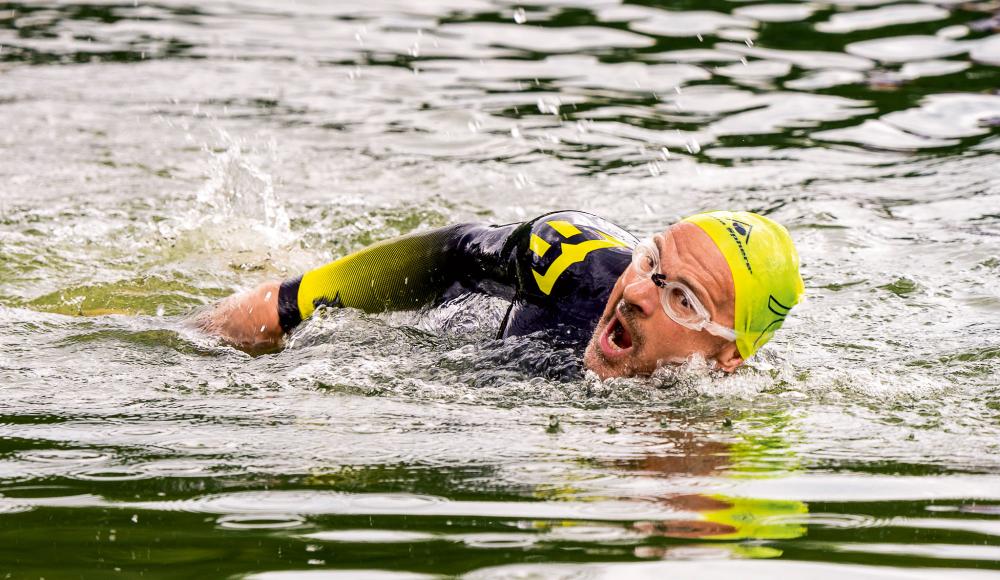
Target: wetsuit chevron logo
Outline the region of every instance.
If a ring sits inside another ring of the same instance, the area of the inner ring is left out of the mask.
[[[583,261],[591,252],[602,249],[616,247],[628,247],[628,244],[595,228],[592,230],[601,238],[589,240],[574,244],[564,243],[559,244],[561,252],[549,266],[543,274],[533,269],[532,273],[540,291],[546,295],[550,295],[555,283],[564,272],[574,264]],[[579,228],[567,221],[553,221],[545,222],[564,239],[568,239],[582,233]],[[552,245],[536,234],[532,234],[529,247],[539,258],[547,254]]]

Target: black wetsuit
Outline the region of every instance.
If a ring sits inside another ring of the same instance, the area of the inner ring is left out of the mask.
[[[528,222],[498,226],[459,224],[393,239],[371,246],[282,284],[279,296],[279,314],[282,328],[288,332],[319,305],[353,307],[369,312],[408,309],[441,303],[470,292],[485,293],[512,301],[498,333],[498,337],[518,336],[542,332],[563,344],[584,347],[603,311],[614,283],[630,262],[636,239],[623,229],[599,217],[578,211],[563,211],[544,215]]]

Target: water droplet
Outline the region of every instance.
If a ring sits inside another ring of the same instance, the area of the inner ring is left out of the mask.
[[[685,145],[688,152],[692,154],[696,154],[701,151],[701,147],[699,143],[694,139],[690,139]]]
[[[162,304],[157,306],[156,311],[156,317],[160,317],[164,316],[165,310],[164,306]]]
[[[519,7],[514,10],[514,16],[513,16],[515,23],[519,24],[523,24],[527,22],[526,14],[524,8]]]
[[[750,38],[746,38],[745,40],[745,44],[749,47],[753,47],[754,44],[752,39]]]
[[[272,292],[270,291],[268,291],[265,296],[265,301],[269,301],[270,300],[272,296]]]
[[[537,109],[543,114],[552,114],[558,116],[561,102],[557,97],[542,97],[537,100]]]
[[[665,147],[661,147],[660,154],[661,158],[665,161],[669,160],[671,154],[670,153],[667,147],[663,146]]]
[[[512,127],[510,132],[512,137],[516,139],[520,139],[522,138],[522,134],[520,130],[517,126],[513,126],[515,127]]]
[[[131,521],[134,523],[138,523],[139,519],[137,514],[133,514],[131,518]]]
[[[420,54],[420,47],[419,42],[414,42],[414,44],[410,47],[408,51],[411,57],[415,58],[419,58]]]
[[[647,163],[647,167],[652,177],[656,177],[661,174],[661,170],[659,165],[655,160]]]
[[[696,36],[698,41],[701,42],[703,42],[703,37],[701,34],[697,34]]]

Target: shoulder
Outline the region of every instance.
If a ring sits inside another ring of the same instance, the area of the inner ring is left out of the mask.
[[[604,240],[618,242],[620,246],[633,247],[637,242],[635,237],[619,226],[599,216],[579,211],[559,211],[540,216],[529,222],[533,245],[544,247],[540,242],[545,242],[550,245],[567,243],[576,244],[587,241]]]
[[[624,254],[628,255],[637,242],[634,236],[611,222],[595,215],[577,211],[561,211],[543,215],[529,222],[530,232],[527,247],[521,258],[522,276],[529,286],[533,286],[544,295],[551,295],[554,289],[568,286],[565,280],[575,277],[582,268],[587,268],[603,258]]]

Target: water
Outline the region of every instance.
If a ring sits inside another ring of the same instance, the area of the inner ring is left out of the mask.
[[[1000,571],[1000,104],[1000,15],[992,2],[893,3],[873,0],[814,3],[686,2],[620,5],[615,0],[290,2],[9,2],[0,4],[0,570],[11,578],[259,578],[733,578],[980,578]],[[532,340],[491,341],[505,305],[480,297],[437,311],[373,316],[334,310],[306,323],[281,353],[252,357],[195,333],[183,323],[191,312],[233,291],[297,273],[382,238],[459,221],[510,222],[564,207],[599,213],[642,236],[699,209],[742,208],[763,212],[788,225],[800,248],[808,294],[772,345],[734,377],[711,377],[698,362],[642,380],[567,379],[574,361]]]

